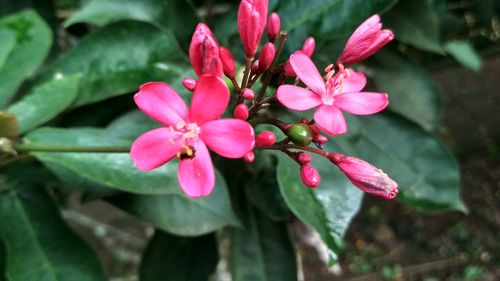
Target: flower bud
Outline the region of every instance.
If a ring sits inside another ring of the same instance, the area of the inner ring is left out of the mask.
[[[309,57],[311,57],[314,52],[316,44],[315,39],[312,37],[308,37],[310,38],[307,38],[302,47],[302,52],[308,56]]]
[[[243,120],[247,120],[249,116],[249,110],[247,105],[242,103],[237,105],[234,110],[233,115],[235,118]]]
[[[250,89],[246,88],[244,89],[243,89],[242,93],[242,97],[247,100],[253,100],[255,96],[254,91]]]
[[[313,134],[311,129],[308,124],[299,123],[295,123],[288,128],[287,134],[290,138],[293,143],[300,146],[308,146],[311,142],[313,139]]]
[[[321,179],[319,174],[317,170],[313,167],[308,165],[303,165],[300,170],[301,178],[303,183],[308,187],[313,188],[317,187],[320,183]]]
[[[313,140],[315,143],[320,144],[324,144],[328,142],[328,138],[326,136],[322,135],[316,135]]]
[[[291,65],[288,59],[284,64],[283,66],[283,70],[286,76],[291,77],[296,77],[296,74]]]
[[[301,166],[308,164],[312,161],[312,156],[307,153],[303,152],[299,152],[296,156],[296,158]]]
[[[244,47],[245,53],[247,58],[252,58],[256,54],[258,46],[264,30],[266,28],[268,8],[268,0],[242,0],[239,6],[238,15],[238,29],[240,37]]]
[[[219,46],[209,27],[202,23],[199,23],[193,34],[189,49],[189,55],[190,61],[194,70],[198,76],[207,73],[222,76],[223,71],[219,53]]]
[[[182,83],[185,88],[190,91],[194,91],[195,87],[196,87],[196,83],[197,83],[195,79],[191,78],[187,78],[183,79]]]
[[[349,179],[355,186],[368,193],[386,199],[391,199],[395,198],[398,192],[398,184],[381,170],[362,160],[354,157],[345,156],[338,153],[330,153],[328,157],[331,162],[338,166],[338,167]]]
[[[274,144],[276,140],[276,138],[275,134],[269,131],[263,131],[263,132],[256,136],[256,144],[255,142],[256,147],[262,147],[269,146]]]
[[[221,61],[222,61],[222,65],[224,74],[231,79],[235,77],[236,73],[235,68],[235,62],[233,57],[230,51],[224,47],[220,47],[219,49]]]
[[[253,151],[248,152],[244,157],[244,160],[249,163],[252,163],[255,159],[255,155]]]
[[[261,72],[263,72],[267,70],[270,66],[274,59],[275,53],[276,52],[275,47],[273,43],[266,43],[262,49],[259,58],[259,68]]]
[[[258,59],[254,61],[251,66],[251,73],[254,74],[260,73],[259,63],[260,65],[259,59]]]
[[[281,28],[280,26],[281,24],[279,15],[276,13],[271,13],[268,20],[267,25],[268,38],[270,42],[274,42],[276,40]]]

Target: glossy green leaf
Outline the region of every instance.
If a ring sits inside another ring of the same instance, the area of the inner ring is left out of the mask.
[[[213,193],[209,196],[201,198],[192,199],[183,194],[177,184],[172,187],[169,193],[160,195],[141,195],[125,194],[109,199],[112,203],[158,228],[173,234],[185,236],[194,236],[208,233],[226,226],[239,226],[239,222],[231,208],[231,203],[224,178],[217,173],[216,184]],[[174,162],[168,165],[177,168]]]
[[[215,272],[215,268],[218,262],[218,251],[215,236],[211,234],[193,238],[178,237],[157,231],[150,242],[142,260],[140,270],[140,281],[188,281],[209,280],[209,276]]]
[[[78,106],[103,100],[111,97],[136,91],[142,83],[153,81],[170,81],[180,75],[185,70],[181,65],[186,62],[186,56],[180,49],[177,42],[171,33],[157,28],[147,23],[130,21],[124,21],[106,26],[89,35],[56,62],[50,66],[43,76],[44,80],[51,79],[55,75],[64,75],[81,74],[79,94],[74,106]]]
[[[14,104],[7,110],[16,116],[19,123],[21,134],[51,120],[70,106],[75,99],[78,93],[78,82],[81,76],[77,75],[70,76],[52,80],[34,88],[30,93]]]
[[[460,63],[464,66],[472,70],[477,72],[481,69],[482,65],[482,61],[480,56],[469,41],[464,41],[457,40],[453,41],[445,43],[445,48],[446,52],[452,56]]]
[[[373,66],[373,78],[378,87],[379,91],[388,93],[390,102],[390,109],[402,115],[426,129],[430,131],[438,128],[440,124],[442,106],[441,95],[440,91],[431,79],[424,69],[395,53],[384,50],[375,55],[378,64]]]
[[[72,279],[72,280],[91,281],[107,280],[103,270],[96,255],[63,221],[55,205],[41,187],[32,188],[26,187],[20,187],[16,189],[0,194],[0,235],[6,246],[7,258],[6,270],[9,281],[56,281]]]
[[[0,111],[0,138],[7,138],[12,139],[18,136],[19,134],[19,128],[18,123],[15,116],[12,114],[8,112],[2,111]]]
[[[290,281],[297,280],[297,266],[294,248],[286,224],[273,221],[257,211],[249,208],[247,214],[247,218],[244,229],[233,229],[231,238],[230,263],[232,276],[234,281]]]
[[[5,44],[6,50],[11,49],[0,68],[0,108],[4,107],[15,94],[18,88],[23,81],[34,73],[35,71],[44,60],[50,49],[52,42],[52,33],[49,27],[37,13],[31,10],[24,11],[10,15],[0,19],[0,31],[3,35],[0,39],[6,38],[2,45]],[[15,34],[15,45],[9,47],[9,35],[5,35],[7,31]]]

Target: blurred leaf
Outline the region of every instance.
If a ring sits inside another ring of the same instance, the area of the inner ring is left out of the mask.
[[[101,26],[122,20],[135,20],[148,22],[175,31],[175,35],[184,43],[187,43],[193,32],[198,21],[198,17],[191,1],[187,0],[168,1],[160,0],[130,0],[126,1],[118,0],[92,0],[75,14],[63,23],[66,27],[76,23],[90,23]]]
[[[0,30],[0,70],[2,67],[16,43],[16,34],[13,32],[5,28],[1,29]]]
[[[435,6],[435,0],[406,0],[404,1],[400,1],[384,18],[384,24],[395,33],[395,38],[400,41],[421,49],[440,54],[444,54],[440,40],[440,18]]]
[[[151,81],[169,81],[179,76],[183,71],[182,63],[186,62],[186,57],[179,47],[177,42],[170,32],[162,31],[148,23],[129,21],[123,21],[103,27],[85,38],[75,47],[57,61],[44,73],[43,78],[46,80],[60,74],[67,76],[73,74],[82,74],[79,94],[74,106],[78,106],[103,100],[115,96],[137,90],[141,84]]]
[[[214,272],[219,258],[216,240],[213,234],[203,236],[194,238],[188,238],[173,236],[156,230],[155,235],[150,242],[142,260],[140,270],[140,281],[186,281],[209,280],[209,276]]]
[[[7,275],[11,281],[54,281],[67,280],[68,276],[73,280],[86,280],[90,281],[107,280],[103,270],[95,253],[63,222],[55,205],[41,187],[34,188],[20,187],[15,190],[0,194],[0,235],[6,245],[7,255]]]
[[[10,47],[11,50],[0,69],[0,108],[4,107],[15,94],[18,88],[23,81],[34,73],[38,66],[43,62],[49,51],[52,43],[52,33],[48,25],[33,10],[25,10],[25,11],[10,15],[0,19],[0,30],[3,35],[1,38],[7,41],[2,43],[8,49],[9,35],[5,35],[5,30],[15,33],[15,45]]]
[[[8,112],[2,111],[0,111],[0,138],[6,138],[13,139],[19,135],[19,128],[18,123],[15,116]]]
[[[110,137],[126,140],[132,142],[143,133],[150,130],[160,127],[158,123],[145,115],[142,111],[138,110],[134,110],[117,118],[107,126],[107,131]]]
[[[80,78],[79,74],[52,80],[34,88],[30,93],[19,101],[13,104],[8,110],[16,116],[19,123],[21,133],[28,131],[52,119],[69,107],[75,99],[78,93],[78,82]]]
[[[481,69],[482,63],[481,58],[477,52],[469,41],[460,41],[450,41],[445,44],[445,48],[446,52],[452,56],[460,63],[464,66],[472,70],[477,72]]]
[[[172,186],[169,193],[162,195],[141,195],[123,194],[108,200],[112,203],[160,229],[177,235],[186,236],[194,236],[209,233],[225,226],[240,226],[239,222],[231,208],[231,203],[224,178],[217,172],[216,185],[212,194],[207,197],[192,199],[183,194],[177,184]],[[176,167],[175,163],[171,163],[166,166],[172,166]]]
[[[441,93],[429,76],[422,68],[401,56],[391,52],[382,50],[375,55],[375,58],[379,64],[373,66],[373,78],[379,90],[389,94],[390,104],[390,109],[406,117],[426,129],[430,131],[437,129],[440,124],[442,106]]]
[[[297,266],[295,252],[286,224],[273,221],[257,211],[249,208],[247,215],[247,220],[245,229],[233,229],[231,243],[230,258],[231,272],[234,281],[290,281],[297,280]]]

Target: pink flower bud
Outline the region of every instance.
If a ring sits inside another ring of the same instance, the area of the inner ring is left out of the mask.
[[[317,187],[320,183],[321,179],[319,174],[317,170],[313,167],[308,165],[303,165],[300,170],[301,178],[303,183],[308,187],[313,188]]]
[[[268,20],[267,25],[268,38],[270,42],[274,42],[276,39],[280,31],[280,26],[281,24],[279,15],[276,13],[271,13]]]
[[[256,141],[255,146],[258,147],[262,147],[269,146],[274,144],[276,140],[276,138],[275,134],[269,131],[263,131],[263,132],[256,136]]]
[[[398,184],[381,170],[366,162],[358,158],[345,156],[337,153],[330,153],[329,157],[328,157],[331,162],[338,166],[341,171],[346,175],[353,184],[365,192],[386,199],[391,199],[395,198],[398,192]]]
[[[204,24],[200,22],[196,28],[191,41],[189,49],[189,55],[190,61],[194,70],[198,76],[207,73],[222,76],[223,69],[219,54],[219,47],[217,42],[210,29]]]
[[[378,15],[374,15],[363,22],[354,32],[347,41],[346,45],[337,62],[337,63],[346,65],[358,62],[367,58],[372,55],[394,38],[394,34],[390,30],[386,29],[382,30],[382,25],[380,21],[380,17]]]
[[[194,91],[195,87],[196,87],[196,83],[197,83],[195,79],[191,78],[187,78],[183,79],[182,83],[185,88],[190,91]]]
[[[313,138],[313,140],[314,142],[320,144],[324,144],[328,142],[328,138],[326,136],[322,135],[318,135]]]
[[[311,57],[314,52],[316,44],[315,39],[312,37],[308,37],[310,38],[307,38],[302,47],[302,52],[308,56],[309,57]]]
[[[319,135],[321,131],[320,131],[319,127],[318,127],[315,125],[310,125],[311,130],[313,134],[315,137]]]
[[[247,100],[253,100],[255,96],[254,91],[250,89],[246,88],[244,89],[243,89],[242,93],[242,97]]]
[[[288,59],[284,64],[283,66],[283,70],[284,70],[286,76],[291,77],[295,77],[296,75],[295,70],[294,72],[293,68],[290,63]]]
[[[312,161],[312,156],[304,152],[299,152],[296,157],[298,158],[296,158],[301,166],[308,164]]]
[[[251,73],[254,74],[260,73],[259,64],[260,64],[259,59],[258,59],[254,61],[251,66]]]
[[[255,159],[255,155],[253,151],[248,152],[244,157],[244,160],[249,163],[255,162],[254,161]]]
[[[236,74],[235,69],[235,62],[233,57],[230,51],[224,47],[220,47],[219,50],[222,63],[223,71],[226,76],[230,78],[234,78]]]
[[[274,59],[275,54],[276,50],[274,44],[272,43],[266,43],[263,48],[260,54],[259,59],[259,68],[261,72],[262,72],[268,69]]]
[[[233,115],[235,118],[243,120],[247,120],[249,116],[249,111],[248,106],[242,103],[242,104],[237,105],[234,110]]]
[[[247,58],[252,58],[256,54],[258,46],[264,30],[266,27],[268,7],[268,0],[242,0],[239,7],[238,14],[238,29],[241,41],[242,41]]]

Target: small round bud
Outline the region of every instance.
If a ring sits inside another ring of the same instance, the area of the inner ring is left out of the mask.
[[[307,124],[310,122],[306,119],[300,119],[298,122],[300,123]]]
[[[235,67],[235,62],[233,57],[230,51],[224,47],[220,47],[219,50],[220,56],[221,62],[222,60],[223,71],[226,76],[230,78],[234,78],[236,74]]]
[[[316,143],[320,144],[324,144],[328,142],[328,138],[326,136],[322,135],[319,135],[319,134],[315,136],[313,140]]]
[[[308,187],[313,188],[317,187],[320,183],[321,179],[319,174],[317,170],[313,167],[308,165],[303,165],[300,170],[301,178],[303,183]]]
[[[248,152],[244,157],[244,160],[249,163],[252,163],[255,159],[255,155],[253,151]]]
[[[259,59],[258,59],[254,61],[251,66],[251,73],[254,74],[260,73],[259,64]]]
[[[191,78],[186,78],[184,79],[183,79],[182,83],[185,88],[190,91],[194,91],[195,87],[196,87],[197,81],[195,79]]]
[[[256,136],[256,144],[255,142],[256,147],[262,147],[269,146],[274,144],[276,140],[276,138],[275,134],[269,131],[263,131],[263,132]]]
[[[316,44],[316,43],[313,37],[308,37],[310,38],[307,38],[302,47],[302,52],[308,56],[309,57],[311,57],[314,52]]]
[[[310,125],[311,131],[312,129],[313,134],[315,137],[320,134],[321,130],[315,125]]]
[[[262,50],[259,57],[259,70],[262,72],[266,71],[270,66],[274,59],[276,50],[274,44],[272,43],[266,43],[262,49]]]
[[[280,26],[281,24],[279,15],[276,13],[272,13],[269,17],[267,24],[267,26],[268,38],[270,42],[274,42],[276,39],[280,31]]]
[[[296,159],[298,160],[299,164],[303,166],[304,165],[309,164],[312,160],[312,156],[307,153],[303,152],[299,152],[296,157],[297,157]]]
[[[250,89],[246,88],[242,91],[242,97],[247,100],[253,100],[255,96],[254,91]]]
[[[311,142],[313,139],[313,134],[311,128],[306,124],[300,123],[296,123],[294,124],[288,128],[288,132],[287,133],[288,135],[291,139],[294,144],[301,146],[308,146]]]
[[[247,120],[249,116],[249,110],[247,105],[242,103],[237,105],[234,110],[233,115],[235,118],[243,120]]]
[[[292,66],[291,65],[289,61],[286,61],[283,66],[283,70],[286,76],[291,77],[295,77],[296,75],[295,71],[294,71]]]

